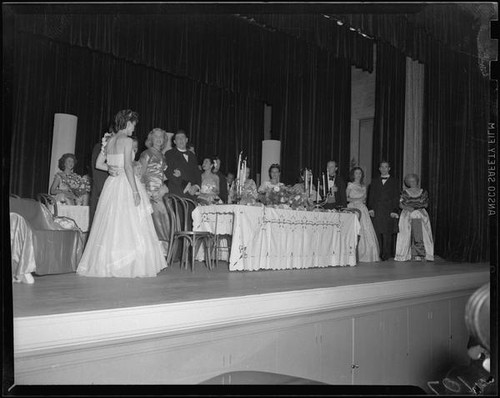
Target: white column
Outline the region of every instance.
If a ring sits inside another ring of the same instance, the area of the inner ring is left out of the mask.
[[[280,147],[281,143],[277,140],[263,140],[262,143],[262,152],[261,175],[261,183],[270,180],[268,172],[271,165],[275,163],[280,164]]]
[[[53,139],[48,188],[47,190],[49,190],[54,178],[54,176],[59,170],[58,165],[58,161],[63,154],[68,153],[74,154],[75,150],[77,127],[77,117],[73,115],[60,113],[55,113],[54,118]]]

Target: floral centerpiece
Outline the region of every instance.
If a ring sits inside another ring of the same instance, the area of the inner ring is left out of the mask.
[[[258,200],[260,202],[267,206],[270,206],[282,208],[289,208],[297,210],[310,210],[314,209],[314,204],[310,199],[307,194],[282,184],[269,188],[264,191],[259,193]]]

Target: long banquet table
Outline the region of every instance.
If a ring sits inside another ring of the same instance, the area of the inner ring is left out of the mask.
[[[193,230],[232,235],[229,262],[229,271],[249,271],[263,269],[276,270],[336,266],[356,266],[356,249],[360,227],[359,221],[356,215],[351,213],[305,211],[282,209],[260,206],[234,205],[212,205],[210,206],[199,206],[192,212]]]

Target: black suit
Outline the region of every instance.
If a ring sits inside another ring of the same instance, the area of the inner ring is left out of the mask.
[[[394,234],[397,233],[398,219],[390,218],[390,213],[394,213],[399,214],[399,206],[400,188],[398,180],[394,177],[390,176],[384,184],[380,177],[371,181],[368,197],[368,209],[373,210],[375,214],[372,219],[373,225],[379,241],[380,255],[382,259],[387,259],[394,256]]]
[[[221,200],[225,203],[229,202],[228,201],[228,193],[227,180],[224,174],[219,170],[216,174],[218,175],[219,179],[219,193],[218,195]]]
[[[335,192],[335,202],[331,203],[326,203],[323,207],[326,209],[343,208],[347,207],[346,186],[345,182],[341,176],[337,175],[334,180],[334,186],[337,187],[337,192]],[[328,190],[328,181],[326,181],[327,187]]]
[[[201,187],[201,173],[198,167],[198,162],[195,154],[188,150],[184,152],[180,151],[176,147],[166,152],[165,157],[168,168],[165,173],[168,179],[167,183],[170,194],[171,193],[183,196],[192,196],[187,193],[186,194],[182,193],[189,182],[192,185],[197,185]],[[181,172],[181,177],[176,177],[172,174],[176,168]],[[184,154],[188,155],[188,160],[185,159]]]
[[[91,166],[90,170],[91,174],[92,184],[90,195],[89,208],[89,226],[91,227],[99,198],[103,188],[105,182],[109,175],[107,172],[96,168],[96,161],[101,150],[101,143],[99,143],[94,146],[92,153],[91,160]]]

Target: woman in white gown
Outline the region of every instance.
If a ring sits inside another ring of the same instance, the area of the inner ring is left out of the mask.
[[[351,182],[348,183],[346,190],[346,194],[348,203],[347,208],[355,208],[361,211],[360,226],[360,239],[358,245],[358,250],[359,262],[375,262],[380,261],[378,241],[373,225],[366,206],[367,190],[366,186],[363,184],[364,176],[363,170],[359,167],[356,167],[351,170],[350,175]]]
[[[147,192],[133,170],[133,149],[131,136],[138,120],[137,114],[129,110],[119,111],[115,118],[116,134],[103,144],[103,149],[96,162],[98,168],[108,170],[112,168],[113,172],[106,181],[98,202],[92,228],[82,257],[77,269],[79,275],[98,277],[154,277],[167,266],[151,217],[152,210]]]

